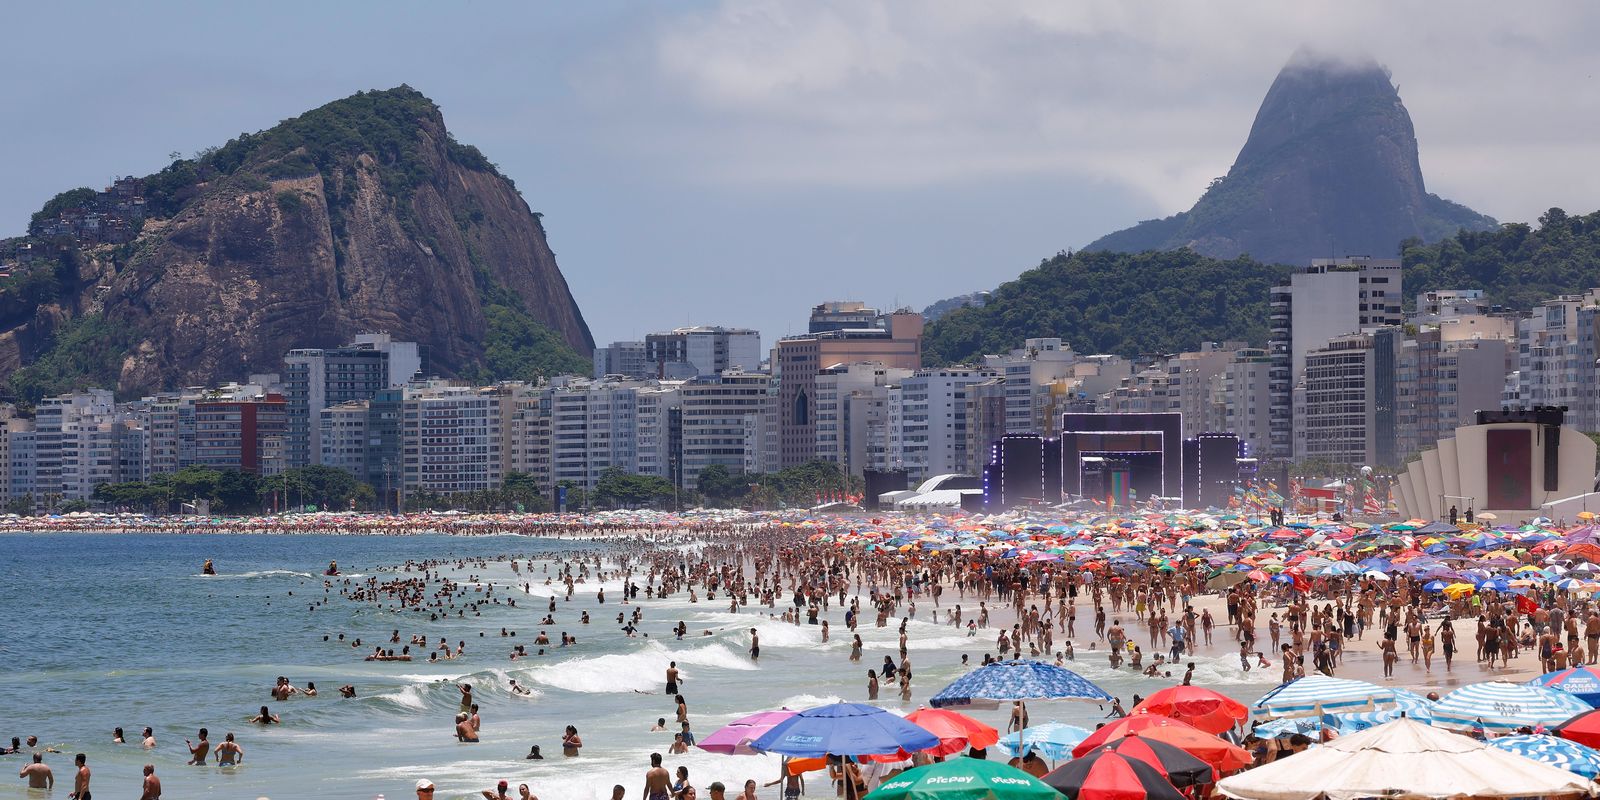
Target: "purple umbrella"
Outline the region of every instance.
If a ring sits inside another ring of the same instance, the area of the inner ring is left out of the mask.
[[[751,743],[776,725],[794,716],[797,712],[785,708],[780,710],[760,712],[736,720],[697,741],[696,746],[709,752],[731,755],[752,755],[760,752],[751,747]]]

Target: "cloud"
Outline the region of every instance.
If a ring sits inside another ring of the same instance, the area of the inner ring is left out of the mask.
[[[1590,44],[1600,29],[1600,5],[1566,1],[1529,9],[1499,2],[1341,2],[1337,3],[1187,2],[889,2],[882,0],[738,0],[662,20],[571,70],[573,85],[594,112],[635,121],[609,135],[619,150],[671,158],[685,176],[739,186],[780,183],[857,188],[901,188],[1016,176],[1055,176],[1068,181],[1110,182],[1139,192],[1164,214],[1189,206],[1210,178],[1224,173],[1244,140],[1256,106],[1279,68],[1302,46],[1326,56],[1374,57],[1390,67],[1415,120],[1430,182],[1502,216],[1559,201],[1582,207],[1600,206],[1600,173],[1572,169],[1569,159],[1600,123]]]

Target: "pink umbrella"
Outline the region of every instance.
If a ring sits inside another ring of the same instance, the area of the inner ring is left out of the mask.
[[[798,712],[784,708],[780,710],[760,712],[736,720],[697,741],[695,746],[710,752],[731,755],[748,755],[759,754],[749,744],[776,725],[793,716]]]

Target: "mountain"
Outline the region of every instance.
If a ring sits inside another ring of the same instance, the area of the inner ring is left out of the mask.
[[[587,369],[593,339],[547,242],[544,226],[516,189],[477,149],[454,141],[437,106],[409,86],[361,93],[173,163],[155,175],[122,180],[104,193],[81,188],[56,197],[31,220],[29,237],[0,243],[0,373],[24,399],[85,385],[115,386],[121,394],[244,378],[250,372],[277,372],[287,349],[338,345],[361,332],[380,331],[421,344],[429,373],[487,380]]]
[[[1244,259],[1218,260],[1187,250],[1133,252],[1082,251],[1072,254],[1061,253],[993,291],[984,305],[956,308],[927,327],[923,345],[926,364],[936,365],[969,361],[987,353],[1003,353],[1031,337],[1059,337],[1080,353],[1115,353],[1127,356],[1194,350],[1201,341],[1249,341],[1263,346],[1267,334],[1269,288],[1288,274],[1288,268]]]
[[[1230,258],[1243,254],[1267,263],[1304,264],[1313,258],[1352,254],[1392,256],[1403,239],[1439,240],[1460,230],[1490,230],[1495,220],[1426,192],[1413,125],[1387,70],[1372,59],[1353,63],[1301,51],[1281,70],[1260,106],[1248,138],[1228,174],[1213,183],[1190,210],[1159,220],[1148,220],[1096,240],[1083,249],[1134,252],[1187,247],[1213,257]]]

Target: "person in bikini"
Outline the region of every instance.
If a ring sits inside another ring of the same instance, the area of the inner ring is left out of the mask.
[[[243,749],[235,741],[234,734],[230,732],[225,735],[225,740],[215,748],[215,752],[219,766],[235,766],[242,763]]]

